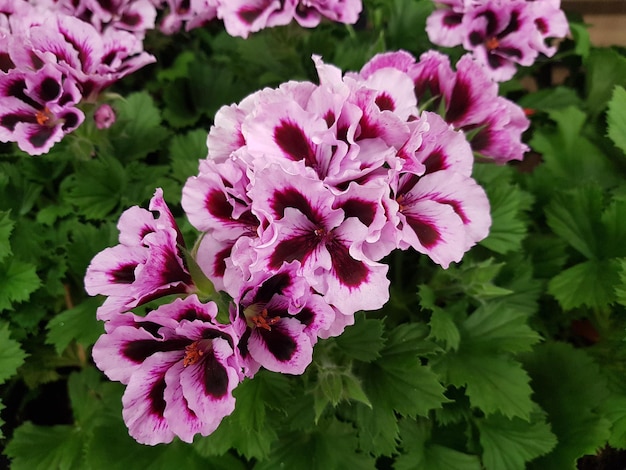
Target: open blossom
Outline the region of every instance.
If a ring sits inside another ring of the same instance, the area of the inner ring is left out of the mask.
[[[489,78],[486,68],[468,54],[463,55],[456,65],[456,71],[452,69],[448,56],[435,51],[428,51],[421,55],[417,63],[411,54],[401,51],[378,54],[361,69],[359,76],[367,79],[379,70],[391,68],[402,71],[412,78],[418,103],[429,103],[431,109],[439,110],[443,107],[442,117],[456,129],[461,130],[471,136],[470,144],[474,152],[502,164],[511,160],[521,160],[528,148],[522,141],[522,133],[531,125],[520,106],[498,95],[498,85]]]
[[[530,66],[541,52],[550,57],[556,52],[556,47],[548,44],[549,38],[563,38],[569,30],[565,15],[560,8],[560,0],[478,0],[474,1],[452,0],[439,1],[443,8],[436,9],[427,20],[427,32],[431,41],[436,44],[448,47],[461,45],[467,50],[472,52],[476,59],[487,67],[490,77],[498,82],[510,79],[515,73],[518,65]]]
[[[177,299],[150,312],[144,317],[131,314],[118,315],[107,324],[107,333],[100,337],[93,348],[93,357],[96,364],[110,379],[122,382],[127,387],[123,396],[123,417],[131,436],[141,443],[152,445],[171,442],[175,436],[186,442],[192,442],[195,434],[207,435],[213,432],[224,418],[234,410],[235,402],[232,392],[242,379],[242,364],[237,347],[241,330],[234,324],[224,325],[216,322],[217,308],[213,302],[202,303],[193,295],[183,299]]]
[[[162,190],[158,188],[150,203],[150,210],[158,212],[160,217],[155,218],[151,212],[136,206],[129,208],[121,216],[117,226],[120,232],[118,245],[105,249],[94,257],[87,270],[85,278],[85,289],[91,295],[105,295],[109,297],[98,310],[98,318],[102,320],[110,319],[115,314],[128,311],[149,301],[167,295],[193,292],[195,288],[181,252],[184,242],[172,214],[163,199]]]

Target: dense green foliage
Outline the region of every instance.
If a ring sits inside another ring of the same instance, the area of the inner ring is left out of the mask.
[[[196,173],[198,160],[206,155],[205,138],[215,110],[258,89],[293,79],[316,79],[311,53],[346,70],[357,70],[376,52],[403,48],[417,56],[430,47],[423,26],[432,6],[431,0],[369,0],[366,22],[355,27],[327,24],[311,31],[292,26],[262,31],[245,40],[228,37],[219,26],[169,38],[153,33],[145,46],[159,61],[120,83],[111,99],[119,119],[110,129],[98,131],[90,120],[44,156],[30,157],[7,145],[0,149],[0,422],[5,455],[16,469],[230,469],[351,469],[503,470],[575,468],[577,459],[606,447],[626,448],[626,128],[626,50],[592,47],[583,26],[572,17],[574,38],[564,41],[558,54],[522,71],[501,92],[533,112],[531,130],[524,135],[532,150],[522,164],[502,166],[479,162],[473,172],[490,197],[493,221],[491,235],[467,254],[462,263],[445,270],[413,252],[394,253],[389,259],[392,284],[391,300],[382,310],[363,315],[340,337],[319,342],[313,363],[301,377],[264,372],[236,388],[237,408],[210,437],[146,448],[128,437],[121,415],[122,385],[109,382],[90,361],[90,348],[104,329],[94,314],[102,299],[88,297],[81,286],[87,265],[97,252],[116,243],[118,214],[133,204],[145,206],[157,185],[163,188],[168,203],[176,209],[185,179]],[[566,74],[565,82],[555,85],[550,77],[557,68]],[[186,237],[196,237],[190,225],[182,224]],[[455,59],[462,51],[447,50]]]

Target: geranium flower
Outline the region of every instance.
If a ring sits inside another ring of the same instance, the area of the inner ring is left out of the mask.
[[[163,199],[162,190],[158,188],[150,203],[149,210],[158,212],[160,217],[156,218],[150,212],[137,206],[127,209],[122,215],[118,223],[120,244],[102,251],[92,259],[85,276],[85,289],[89,295],[105,295],[110,296],[98,310],[98,319],[105,320],[117,313],[128,311],[149,301],[167,295],[193,292],[195,287],[180,248],[185,246],[184,241],[169,209]]]
[[[224,325],[216,322],[217,308],[214,303],[201,303],[194,294],[184,299],[177,299],[150,312],[144,317],[131,314],[125,314],[112,319],[106,334],[102,335],[93,347],[93,357],[96,364],[110,379],[122,382],[127,387],[122,399],[124,420],[132,437],[142,444],[152,445],[171,442],[175,436],[186,442],[192,442],[195,434],[208,435],[216,429],[224,417],[234,411],[235,401],[232,392],[242,378],[242,364],[236,347],[241,329],[234,324]]]
[[[75,106],[81,100],[81,95],[74,80],[52,64],[45,64],[37,71],[29,72],[12,69],[5,73],[0,74],[0,142],[16,142],[19,148],[31,155],[39,155],[48,152],[52,146],[79,126],[84,120],[84,113]]]

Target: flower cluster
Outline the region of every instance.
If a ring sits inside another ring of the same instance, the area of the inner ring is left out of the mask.
[[[497,81],[504,81],[512,78],[516,71],[516,64],[527,66],[532,65],[540,52],[551,57],[557,50],[546,42],[549,38],[563,38],[569,31],[566,16],[560,8],[560,0],[436,0],[443,7],[434,11],[427,20],[427,32],[430,39],[434,44],[449,47],[461,45],[475,56],[477,60],[486,65],[492,78]]]
[[[158,4],[165,5],[168,12],[160,24],[161,31],[170,34],[179,30],[184,26],[187,31],[205,24],[217,18],[223,21],[226,31],[233,36],[247,37],[251,33],[265,28],[285,25],[295,20],[301,26],[310,28],[318,25],[323,17],[339,22],[351,24],[356,22],[363,6],[360,0],[288,0],[284,1],[268,0],[154,0]]]
[[[121,78],[154,61],[154,57],[144,52],[141,41],[134,35],[123,30],[109,29],[101,33],[90,24],[70,15],[49,10],[44,5],[34,6],[25,0],[5,1],[0,14],[0,142],[17,142],[20,149],[32,155],[45,153],[66,134],[74,130],[83,122],[85,115],[77,106],[81,101],[94,102],[102,91]]]
[[[380,309],[390,297],[385,257],[394,250],[414,249],[444,267],[461,260],[466,251],[487,236],[491,221],[487,196],[471,175],[475,157],[464,132],[453,127],[488,126],[488,117],[478,111],[484,97],[466,83],[481,68],[468,57],[460,62],[456,74],[439,63],[441,76],[429,71],[438,55],[426,54],[418,61],[403,51],[375,56],[359,73],[346,73],[314,56],[320,83],[290,81],[275,89],[262,89],[236,104],[219,109],[207,138],[208,157],[200,162],[199,173],[188,180],[183,189],[182,206],[190,223],[202,234],[189,251],[159,188],[150,202],[150,211],[132,206],[119,219],[119,244],[96,255],[86,273],[85,284],[88,294],[108,296],[97,312],[107,331],[94,345],[93,358],[108,377],[126,384],[123,416],[132,436],[146,445],[170,441],[176,436],[190,442],[195,434],[209,435],[234,407],[233,388],[262,368],[281,373],[302,374],[310,363],[317,340],[341,334],[357,312]],[[447,104],[446,119],[417,107],[426,90]],[[149,309],[145,316],[136,310],[139,305]]]

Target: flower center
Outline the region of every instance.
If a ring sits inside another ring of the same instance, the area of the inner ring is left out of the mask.
[[[499,41],[496,37],[492,37],[488,39],[487,39],[485,43],[485,45],[488,51],[496,50],[499,46]]]
[[[53,116],[51,112],[47,106],[45,106],[42,110],[38,110],[35,114],[35,116],[36,120],[39,125],[44,125],[47,123],[52,120]]]
[[[195,364],[201,360],[206,351],[211,345],[211,340],[203,339],[193,342],[185,347],[185,354],[183,360],[183,366],[186,367]]]
[[[281,318],[279,316],[269,317],[268,310],[257,305],[251,305],[244,310],[244,314],[246,318],[248,326],[253,327],[262,328],[268,331],[271,331],[271,326],[279,322]]]

